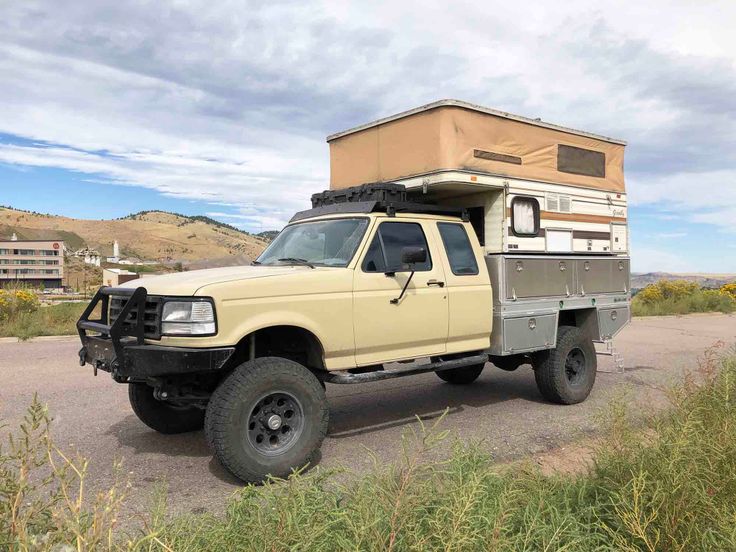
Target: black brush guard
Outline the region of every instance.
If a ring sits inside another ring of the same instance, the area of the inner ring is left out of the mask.
[[[77,322],[77,328],[82,345],[79,353],[80,365],[92,364],[96,373],[98,369],[110,372],[117,381],[140,381],[161,376],[218,370],[224,366],[234,351],[234,347],[210,348],[192,348],[154,345],[145,343],[145,309],[148,293],[144,287],[130,288],[118,288],[102,286],[97,292]],[[129,298],[116,318],[110,324],[109,309],[111,296]],[[99,304],[101,308],[100,319],[89,319]],[[129,314],[136,312],[135,320],[129,320]],[[91,331],[98,335],[88,335]]]

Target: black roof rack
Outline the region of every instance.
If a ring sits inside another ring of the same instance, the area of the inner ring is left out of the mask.
[[[468,220],[467,212],[461,208],[422,203],[408,201],[405,185],[396,183],[370,183],[337,190],[328,190],[312,195],[312,209],[299,212],[292,217],[291,222],[329,214],[347,214],[379,212],[386,212],[390,217],[399,212],[456,216]]]
[[[357,201],[351,202],[329,204],[298,212],[291,218],[290,222],[295,222],[314,217],[332,214],[364,214],[376,212],[382,212],[394,217],[398,213],[429,214],[458,217],[465,221],[469,220],[467,210],[458,207],[444,206],[404,201],[399,202],[387,201]]]

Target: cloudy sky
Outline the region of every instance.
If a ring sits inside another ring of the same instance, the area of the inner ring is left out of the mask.
[[[328,152],[325,135],[441,98],[454,98],[627,140],[626,166],[635,270],[736,272],[736,1],[544,2],[405,2],[209,1],[205,2],[49,1],[0,1],[0,204],[86,218],[115,217],[151,208],[208,215],[252,231],[280,228],[294,210],[305,208],[309,195],[328,186]]]

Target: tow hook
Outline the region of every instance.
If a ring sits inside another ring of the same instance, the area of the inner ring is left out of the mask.
[[[78,356],[79,354],[79,360],[80,366],[84,366],[86,364],[86,360],[87,352],[86,347],[82,347],[79,351]]]

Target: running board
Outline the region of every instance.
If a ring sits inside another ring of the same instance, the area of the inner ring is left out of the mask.
[[[318,374],[324,382],[336,384],[348,384],[372,382],[376,381],[426,373],[447,370],[481,364],[488,362],[488,354],[482,354],[443,361],[439,361],[421,365],[402,370],[379,370],[371,372],[361,373],[351,373],[347,371],[339,371]]]

